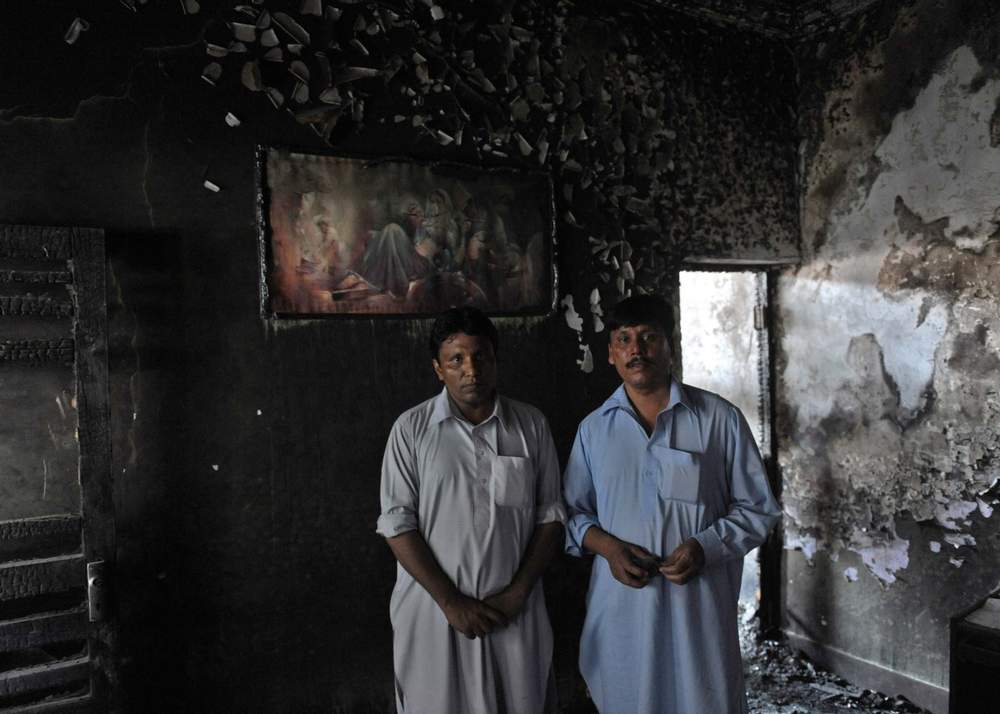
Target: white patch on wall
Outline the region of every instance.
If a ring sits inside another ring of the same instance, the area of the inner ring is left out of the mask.
[[[852,336],[872,333],[882,349],[885,367],[899,388],[901,408],[914,410],[921,406],[923,392],[933,376],[935,351],[948,327],[948,311],[942,304],[934,304],[918,328],[924,294],[918,293],[887,302],[877,289],[878,272],[890,248],[886,246],[878,252],[862,252],[838,262],[835,274],[818,279],[799,277],[788,280],[782,296],[784,335],[782,345],[788,357],[784,378],[789,403],[796,404],[800,421],[816,423],[831,412],[837,390],[856,378],[846,360]]]
[[[938,506],[934,512],[934,518],[941,526],[953,530],[957,530],[961,527],[956,521],[963,520],[978,508],[977,502],[963,501],[952,501]]]
[[[803,534],[797,534],[787,533],[784,542],[784,548],[788,550],[801,550],[806,559],[811,562],[817,550],[817,541],[814,537]]]
[[[991,147],[989,120],[1000,96],[1000,81],[990,79],[972,96],[968,87],[981,69],[970,47],[958,48],[917,98],[912,108],[895,116],[891,130],[875,152],[882,169],[867,193],[861,193],[853,205],[838,206],[825,243],[814,263],[782,282],[784,349],[788,357],[784,378],[787,402],[796,406],[800,422],[813,424],[830,413],[835,392],[853,378],[844,360],[851,337],[872,332],[883,350],[886,370],[899,387],[901,406],[908,411],[920,407],[923,393],[933,373],[934,354],[947,329],[948,312],[937,300],[919,325],[922,302],[929,294],[918,290],[896,292],[890,301],[878,291],[878,273],[893,243],[905,248],[906,236],[901,235],[894,210],[897,196],[927,224],[946,217],[945,235],[954,239],[957,233],[965,242],[984,240],[998,228],[994,211],[1000,203],[995,187],[1000,183],[1000,149]],[[858,163],[848,181],[858,181],[867,168]]]
[[[573,296],[568,293],[563,299],[560,304],[566,308],[565,313],[565,318],[569,328],[579,333],[583,330],[583,319],[577,312],[574,305]]]
[[[996,184],[1000,149],[992,147],[988,118],[993,114],[1000,96],[1000,82],[991,80],[973,94],[969,88],[982,69],[971,48],[963,46],[953,52],[941,72],[935,75],[917,98],[912,108],[897,115],[890,132],[877,151],[876,156],[889,167],[890,181],[886,188],[891,189],[928,222],[947,217],[944,234],[961,246],[978,247],[998,228],[994,209],[998,203]],[[964,243],[957,242],[960,235]]]
[[[896,581],[895,572],[905,569],[909,563],[908,553],[909,541],[897,537],[889,543],[872,544],[851,549],[861,556],[866,567],[877,577],[885,583],[892,583]]]
[[[567,294],[560,303],[566,308],[565,313],[565,318],[568,326],[577,333],[578,345],[582,353],[580,358],[575,361],[583,373],[588,373],[592,372],[594,368],[593,357],[589,345],[583,340],[583,318],[576,312],[572,295]],[[593,312],[593,303],[591,303],[591,308]]]
[[[963,546],[976,546],[976,540],[973,535],[961,533],[963,534],[946,534],[944,537],[945,542],[951,545],[956,549]]]
[[[592,291],[590,297],[590,309],[594,324],[594,332],[599,333],[603,331],[605,326],[602,319],[604,313],[600,303],[601,297],[599,289],[595,287]]]
[[[850,582],[855,582],[859,579],[859,574],[857,569],[853,567],[849,567],[844,570],[844,577]]]
[[[929,548],[932,553],[940,553],[942,547],[940,542],[936,541],[929,541]]]
[[[1000,481],[1000,477],[993,476],[992,478],[988,477],[984,479],[990,483],[978,491],[979,495],[984,495],[988,493],[993,490]]]

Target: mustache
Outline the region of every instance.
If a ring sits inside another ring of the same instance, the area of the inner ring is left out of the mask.
[[[653,365],[653,361],[646,358],[639,356],[637,356],[628,361],[627,367],[632,367],[640,364]]]

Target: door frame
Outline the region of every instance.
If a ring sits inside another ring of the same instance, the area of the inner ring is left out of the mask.
[[[763,460],[771,489],[780,506],[782,494],[782,479],[778,456],[780,445],[777,423],[777,373],[776,356],[780,347],[775,328],[777,314],[778,280],[780,270],[799,264],[799,259],[753,260],[732,260],[709,258],[690,258],[682,261],[676,271],[672,287],[675,297],[675,324],[680,330],[680,272],[735,272],[754,273],[763,277],[764,284],[759,288],[756,304],[760,309],[761,327],[757,329],[766,333],[760,345],[766,359],[767,372],[760,375],[762,382],[761,397],[763,404],[765,437],[769,441],[768,455]],[[758,550],[759,578],[761,597],[759,616],[761,638],[775,638],[781,635],[783,591],[784,586],[782,560],[784,536],[780,519]],[[675,348],[682,361],[679,333]]]
[[[88,565],[88,586],[92,627],[90,642],[92,667],[91,692],[96,701],[105,703],[112,712],[117,706],[116,620],[108,603],[110,574],[114,572],[116,541],[111,465],[107,303],[106,292],[106,244],[103,229],[70,228],[72,283],[76,311],[73,326],[75,353],[74,363],[78,409],[79,468],[84,557]],[[90,572],[90,564],[104,562],[103,573]],[[96,577],[103,579],[101,583],[93,582]]]
[[[10,520],[0,524],[0,535],[10,547],[3,564],[4,577],[15,583],[21,578],[30,581],[24,588],[11,588],[1,600],[16,601],[37,596],[58,596],[82,588],[85,600],[67,610],[40,610],[48,605],[32,605],[30,610],[4,618],[3,629],[11,652],[85,639],[85,654],[70,660],[36,666],[14,665],[9,671],[11,686],[24,688],[25,693],[77,680],[89,681],[89,691],[6,707],[3,712],[113,712],[121,709],[117,683],[117,622],[109,596],[110,574],[114,572],[116,548],[111,464],[105,233],[93,228],[0,225],[0,257],[29,267],[7,270],[2,281],[17,284],[63,284],[69,299],[53,303],[50,298],[23,295],[24,310],[10,315],[46,318],[57,304],[57,315],[72,315],[70,338],[0,341],[3,360],[30,365],[52,362],[72,365],[77,417],[79,508],[77,513]],[[36,555],[52,551],[60,554],[54,557]]]

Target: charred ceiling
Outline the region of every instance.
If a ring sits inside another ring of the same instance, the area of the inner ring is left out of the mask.
[[[713,24],[784,40],[798,40],[835,29],[847,20],[879,2],[879,0],[640,0],[641,4],[669,9]]]

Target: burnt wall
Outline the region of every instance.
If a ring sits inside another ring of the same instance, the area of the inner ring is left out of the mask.
[[[1000,588],[996,567],[1000,553],[1000,526],[993,514],[1000,475],[1000,395],[995,384],[1000,358],[998,201],[992,188],[1000,177],[1000,158],[995,129],[1000,83],[995,64],[1000,18],[992,3],[893,3],[862,17],[845,33],[801,47],[803,162],[802,206],[803,264],[780,281],[780,441],[785,513],[787,627],[804,645],[816,646],[867,683],[898,688],[939,712],[947,706],[949,619]]]
[[[500,386],[505,393],[537,404],[549,415],[560,454],[566,455],[578,420],[607,396],[615,383],[601,356],[600,307],[625,291],[666,289],[668,270],[682,255],[785,256],[796,253],[792,68],[787,52],[764,42],[706,30],[678,18],[583,3],[440,3],[440,20],[424,2],[401,2],[392,13],[383,4],[262,2],[243,10],[206,0],[199,3],[107,3],[87,9],[87,29],[63,40],[77,13],[65,2],[31,2],[0,46],[0,158],[0,223],[97,226],[108,233],[113,478],[118,536],[115,588],[121,635],[121,691],[128,711],[389,712],[392,708],[391,636],[386,609],[395,571],[388,549],[374,533],[379,467],[385,437],[396,414],[438,390],[423,348],[429,321],[392,319],[261,320],[258,302],[254,156],[258,143],[354,155],[398,155],[547,170],[556,184],[559,301],[577,307],[542,316],[501,319]],[[584,706],[575,658],[588,565],[561,557],[545,581],[557,638],[556,671],[565,710]],[[264,59],[263,29],[237,40],[233,23],[257,25],[262,10],[287,13],[310,37],[278,29],[282,58]],[[304,97],[290,58],[305,62],[311,74]],[[377,70],[362,77],[343,74],[354,66]],[[580,355],[592,346],[598,369]]]

